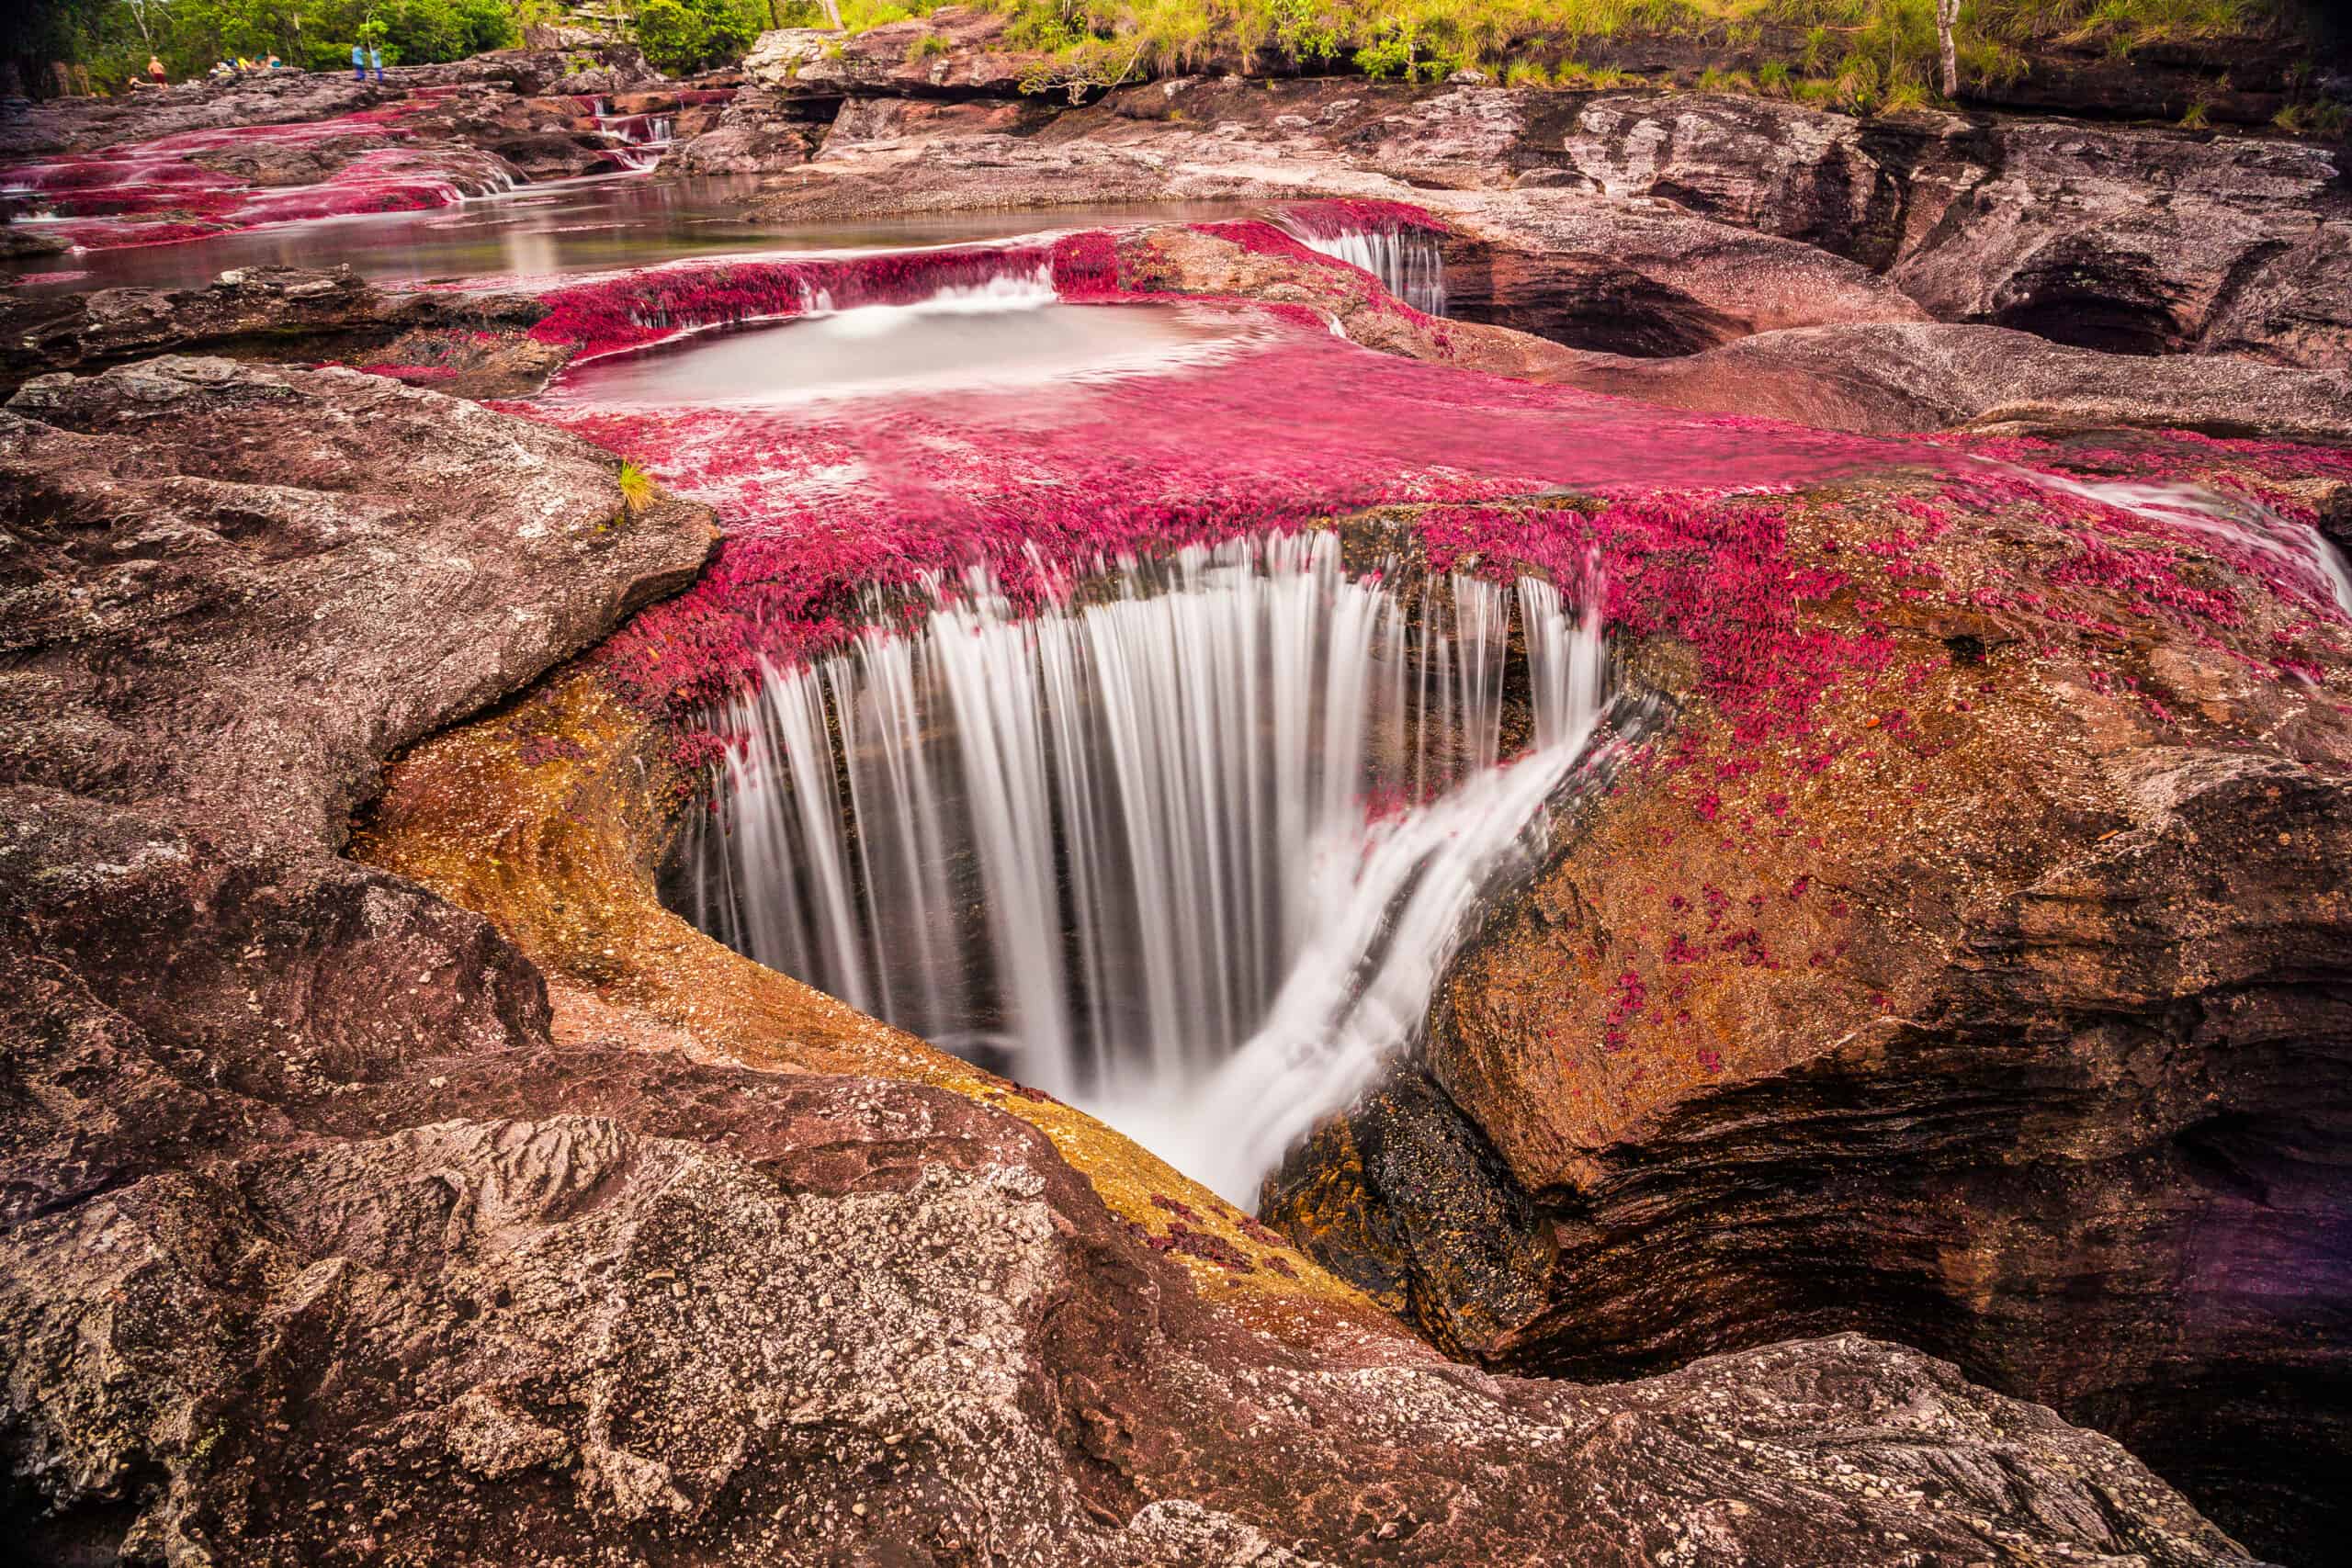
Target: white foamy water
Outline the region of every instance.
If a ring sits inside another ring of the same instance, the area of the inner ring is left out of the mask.
[[[655,352],[621,352],[579,362],[549,389],[552,400],[642,406],[797,406],[831,400],[980,389],[1003,390],[1158,374],[1217,362],[1252,340],[1253,328],[1182,310],[1063,304],[1054,288],[1048,267],[1000,273],[978,284],[949,286],[909,303],[837,307],[828,290],[803,288],[801,313],[789,319],[690,333]]]
[[[904,304],[873,304],[836,310],[828,293],[816,295],[808,320],[824,321],[834,333],[850,338],[883,337],[923,318],[945,316],[981,316],[1041,310],[1060,303],[1048,264],[1041,264],[1033,271],[999,274],[978,285],[945,287],[926,299]]]
[[[692,919],[754,957],[1103,1116],[1238,1202],[1252,1202],[1259,1179],[1313,1120],[1346,1103],[1419,1029],[1440,971],[1500,882],[1528,866],[1599,720],[1604,667],[1600,633],[1547,582],[1453,579],[1419,617],[1385,581],[1348,579],[1329,534],[1250,542],[1124,569],[1108,598],[1018,618],[984,579],[937,604],[920,637],[870,638],[815,668],[774,671],[717,721],[747,741],[730,756],[719,815],[690,818],[677,900]],[[1534,714],[1534,749],[1507,767],[1497,762],[1507,677],[1524,677]],[[1514,608],[1528,664],[1508,662]],[[1419,802],[1379,813],[1374,797]]]
[[[2016,470],[2046,488],[2101,502],[2156,523],[2211,536],[2267,557],[2332,600],[2340,613],[2352,619],[2352,573],[2343,555],[2315,525],[2287,518],[2248,498],[2183,482],[2135,480],[2082,480],[2061,475],[2020,468]]]
[[[1393,296],[1427,314],[1443,316],[1447,306],[1442,255],[1436,236],[1418,230],[1351,230],[1336,234],[1318,234],[1293,226],[1288,231],[1307,248],[1372,273]]]

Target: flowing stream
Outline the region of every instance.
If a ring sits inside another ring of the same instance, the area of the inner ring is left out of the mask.
[[[2200,485],[2139,480],[2083,480],[2047,472],[2018,469],[2034,482],[2050,489],[2096,501],[2160,524],[2205,535],[2222,543],[2266,558],[2290,578],[2301,578],[2315,592],[2323,592],[2346,618],[2352,618],[2352,571],[2344,556],[2314,524],[2286,518],[2248,498]]]
[[[1023,616],[983,577],[941,592],[912,636],[873,634],[816,667],[775,669],[711,721],[733,738],[714,811],[689,818],[671,896],[695,923],[746,953],[884,1018],[1099,1113],[1239,1203],[1315,1117],[1345,1103],[1419,1027],[1440,971],[1478,909],[1544,844],[1550,803],[1586,756],[1600,712],[1605,666],[1599,629],[1541,580],[1507,586],[1466,576],[1422,587],[1420,609],[1385,577],[1349,578],[1329,533],[1269,537],[1116,567],[1106,588]],[[1524,754],[1502,763],[1508,690],[1523,691]]]

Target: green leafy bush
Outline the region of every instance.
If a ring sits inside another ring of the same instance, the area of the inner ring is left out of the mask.
[[[638,42],[650,62],[668,73],[688,73],[737,60],[748,50],[766,23],[765,6],[757,0],[642,0],[633,19]]]

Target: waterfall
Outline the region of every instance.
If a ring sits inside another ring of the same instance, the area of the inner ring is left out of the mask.
[[[1605,670],[1599,630],[1544,581],[1510,587],[1466,576],[1423,585],[1419,615],[1389,577],[1349,578],[1329,532],[1182,550],[1169,561],[1120,561],[1104,589],[1024,616],[985,575],[939,597],[910,637],[873,633],[814,667],[772,668],[711,721],[731,739],[716,810],[688,819],[673,899],[699,926],[761,961],[1127,1127],[1240,1202],[1296,1133],[1355,1092],[1417,1029],[1444,959],[1498,877],[1525,863],[1597,721]],[[1532,749],[1501,765],[1513,604],[1525,647]]]
[[[1307,248],[1372,273],[1393,296],[1428,315],[1443,315],[1447,310],[1442,256],[1437,236],[1414,228],[1348,229],[1329,233],[1317,233],[1293,224],[1289,231]]]
[[[602,155],[628,172],[642,172],[656,167],[673,142],[674,120],[669,116],[648,114],[608,115],[600,107],[591,118],[596,130],[612,143],[600,151]]]
[[[833,317],[836,329],[854,335],[882,335],[910,321],[926,316],[991,315],[1005,311],[1040,309],[1059,303],[1049,262],[1041,262],[1027,270],[997,273],[979,283],[944,285],[927,297],[905,303],[864,305],[836,310],[830,291],[802,286],[803,314]]]

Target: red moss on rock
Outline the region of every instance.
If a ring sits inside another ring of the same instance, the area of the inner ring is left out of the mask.
[[[854,257],[687,264],[650,269],[557,288],[543,297],[550,310],[529,334],[540,342],[574,345],[581,359],[642,345],[703,328],[796,316],[822,298],[836,309],[914,302],[951,287],[973,287],[1010,274],[1059,272],[1057,252],[1047,246],[978,246]]]
[[[1286,204],[1279,210],[1283,220],[1303,231],[1318,236],[1336,236],[1352,232],[1390,232],[1416,231],[1436,235],[1451,234],[1451,227],[1430,211],[1412,204],[1383,199],[1331,198]]]

